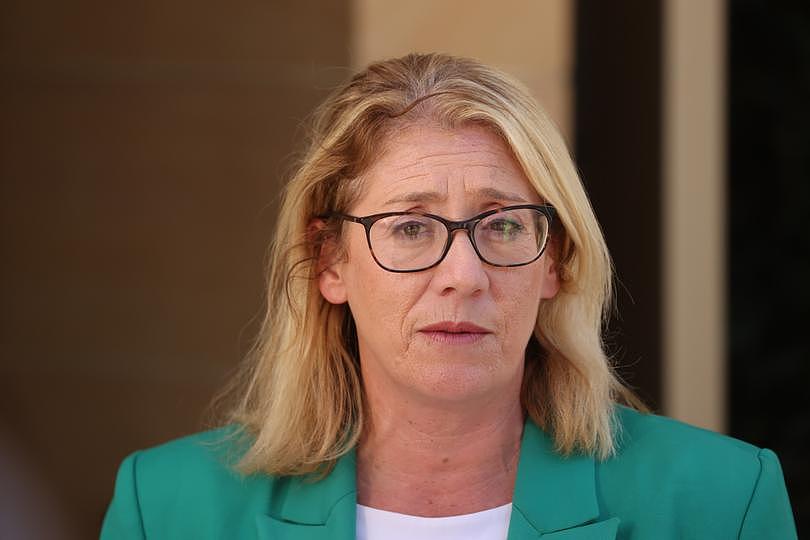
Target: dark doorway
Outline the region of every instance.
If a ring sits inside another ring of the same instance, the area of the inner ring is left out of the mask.
[[[806,2],[769,2],[765,0],[732,0],[729,4],[729,192],[729,328],[730,424],[732,436],[775,450],[781,460],[799,532],[810,530],[810,462],[807,458],[810,441],[810,403],[807,386],[810,381],[810,343],[806,337],[810,317],[810,105],[810,5]]]
[[[616,284],[617,310],[609,325],[607,340],[621,374],[653,409],[659,409],[661,402],[661,281],[660,277],[661,107],[661,9],[659,1],[638,0],[618,2],[579,1],[577,5],[576,54],[576,123],[575,158],[613,256],[618,277]]]

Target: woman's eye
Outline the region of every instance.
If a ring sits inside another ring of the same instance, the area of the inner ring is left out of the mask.
[[[398,224],[395,228],[395,232],[399,235],[411,239],[417,239],[426,234],[428,230],[424,223],[413,221]]]
[[[502,219],[498,220],[494,220],[487,224],[487,229],[505,238],[516,235],[523,231],[523,227],[520,223],[509,220]]]

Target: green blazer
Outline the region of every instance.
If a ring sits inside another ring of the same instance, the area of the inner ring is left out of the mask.
[[[796,530],[778,459],[773,452],[666,418],[642,414],[620,406],[617,414],[622,431],[617,456],[601,463],[588,456],[562,457],[554,451],[551,438],[529,420],[525,424],[508,536],[509,540],[696,539],[796,539]],[[219,443],[226,434],[221,430],[202,433],[128,456],[120,467],[113,498],[102,527],[101,539],[167,539],[352,540],[355,536],[356,505],[355,458],[353,452],[341,458],[329,475],[318,481],[303,477],[240,476],[229,467],[236,453]]]

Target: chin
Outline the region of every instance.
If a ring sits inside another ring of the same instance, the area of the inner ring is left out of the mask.
[[[443,403],[461,403],[485,400],[490,397],[502,396],[506,393],[513,391],[518,399],[522,373],[507,373],[504,366],[497,366],[490,363],[483,364],[457,363],[444,361],[439,364],[435,363],[429,366],[424,366],[418,371],[418,380],[412,380],[410,386],[427,399]]]

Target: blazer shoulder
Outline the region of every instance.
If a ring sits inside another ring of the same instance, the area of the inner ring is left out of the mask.
[[[209,535],[195,536],[197,526],[209,531],[222,530],[228,524],[241,523],[236,517],[265,506],[273,478],[266,475],[243,476],[235,468],[245,449],[244,439],[235,427],[231,426],[183,437],[155,447],[135,452],[124,460],[118,472],[114,494],[105,519],[102,538],[128,538],[130,532],[139,530],[147,537],[156,532],[174,531],[180,537],[205,537]],[[137,533],[132,538],[141,538]]]
[[[763,449],[735,438],[655,414],[643,413],[621,406],[617,413],[617,462],[630,462],[652,465],[660,472],[670,470],[682,476],[687,473],[705,481],[715,478],[719,481],[730,482],[729,486],[736,486],[741,482],[752,485],[756,481],[761,465]]]
[[[142,481],[171,477],[175,478],[190,475],[206,478],[222,476],[231,476],[237,473],[234,468],[242,455],[242,443],[237,428],[229,426],[198,433],[176,439],[148,449],[138,451],[133,455]]]
[[[729,458],[729,454],[744,459],[756,458],[761,448],[735,438],[670,418],[650,413],[645,413],[623,406],[617,406],[617,420],[618,447],[620,452],[641,445],[645,447],[651,446],[658,450],[676,448],[680,451],[687,449],[708,454],[720,453]]]
[[[162,504],[171,499],[191,500],[198,504],[218,504],[224,499],[242,499],[258,487],[272,481],[272,477],[265,475],[244,476],[237,469],[237,465],[247,447],[247,437],[234,425],[183,437],[136,453],[132,458],[140,489],[158,504]]]
[[[754,538],[741,533],[750,530],[785,531],[784,538],[795,538],[790,506],[779,461],[773,452],[731,437],[658,415],[643,413],[621,406],[617,411],[617,452],[615,457],[601,464],[602,476],[610,491],[636,505],[656,503],[663,507],[660,511],[693,516],[694,523],[711,523],[716,527],[727,526],[741,538]],[[632,500],[625,491],[628,480],[634,482],[638,498]]]
[[[608,476],[638,477],[641,486],[659,489],[685,504],[700,504],[710,507],[722,500],[725,508],[735,507],[739,513],[743,512],[757,482],[762,464],[760,455],[761,449],[737,439],[668,418],[621,408],[618,413],[618,449],[615,457],[603,466]],[[641,475],[639,471],[647,471],[649,475]]]

